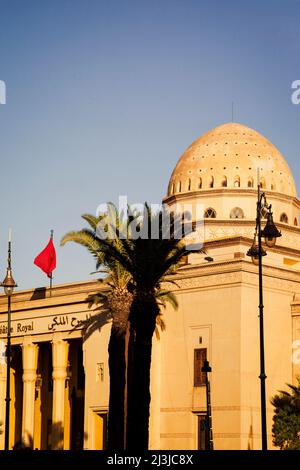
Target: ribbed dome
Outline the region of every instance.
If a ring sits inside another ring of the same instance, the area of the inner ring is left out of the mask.
[[[294,180],[289,166],[277,148],[267,139],[255,130],[237,123],[227,123],[210,130],[192,143],[183,154],[179,160],[172,174],[168,189],[168,196],[175,194],[222,188],[249,188],[257,186],[257,168],[259,168],[262,186],[267,190],[279,192],[291,196],[296,196],[296,190]]]

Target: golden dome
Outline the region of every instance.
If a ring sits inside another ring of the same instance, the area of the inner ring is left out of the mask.
[[[168,196],[176,194],[213,189],[228,188],[255,188],[257,184],[257,170],[259,167],[262,187],[268,190],[295,197],[297,196],[294,180],[290,169],[286,161],[277,148],[267,139],[256,131],[238,123],[227,123],[210,130],[197,139],[188,147],[179,160],[171,176],[168,189]]]

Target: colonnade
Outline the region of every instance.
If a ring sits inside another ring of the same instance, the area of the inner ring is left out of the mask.
[[[68,362],[69,344],[60,333],[54,333],[52,340],[52,369],[53,391],[52,420],[52,430],[51,437],[52,449],[62,449],[63,445],[65,412],[65,398],[66,400],[65,387],[66,381],[68,377]],[[36,386],[38,377],[37,375],[39,348],[39,343],[34,343],[33,337],[25,337],[21,345],[22,351],[22,365],[23,371],[22,378],[23,392],[22,415],[22,442],[27,446],[33,447],[33,443],[35,431],[35,402]],[[2,432],[0,435],[0,449],[4,449],[5,413],[6,366],[3,362],[0,366],[0,429]],[[14,423],[10,423],[11,430]]]

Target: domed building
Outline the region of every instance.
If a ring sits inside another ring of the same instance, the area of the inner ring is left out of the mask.
[[[286,382],[292,383],[300,370],[297,361],[292,361],[294,341],[300,338],[300,322],[298,300],[300,289],[300,230],[298,226],[299,201],[292,173],[284,157],[272,143],[256,131],[238,123],[227,123],[208,131],[193,142],[181,156],[171,176],[164,202],[170,206],[190,207],[195,221],[195,206],[202,208],[200,214],[204,219],[204,247],[207,255],[191,254],[185,267],[181,268],[177,281],[180,287],[176,293],[180,304],[178,313],[171,312],[167,320],[167,346],[161,341],[162,356],[169,359],[164,373],[169,394],[161,407],[166,407],[165,419],[160,422],[167,424],[167,413],[172,413],[170,403],[174,406],[173,418],[181,416],[182,437],[182,447],[192,448],[201,447],[201,421],[205,401],[204,392],[196,377],[199,357],[204,354],[212,364],[212,415],[215,449],[261,449],[259,353],[258,292],[258,269],[246,255],[253,242],[256,215],[258,184],[272,207],[274,221],[282,234],[273,248],[267,248],[267,255],[263,259],[263,274],[265,317],[265,339],[267,404],[268,445],[272,447],[272,435],[271,431],[273,410],[269,400]],[[179,369],[184,384],[190,384],[189,392],[173,378]],[[193,431],[192,416],[197,416],[198,432]],[[172,448],[177,448],[180,439],[173,434]]]
[[[265,247],[267,254],[263,259],[264,321],[268,447],[272,449],[272,418],[274,412],[270,398],[287,383],[293,383],[300,372],[300,234],[298,213],[300,205],[293,177],[285,158],[272,143],[256,131],[237,123],[228,123],[208,131],[190,145],[180,158],[171,176],[164,202],[172,208],[176,205],[190,208],[194,222],[203,221],[205,254],[191,253],[172,278],[179,306],[175,312],[170,306],[164,313],[166,330],[153,338],[151,380],[150,449],[206,449],[207,437],[205,430],[206,402],[206,375],[200,371],[205,360],[209,360],[212,370],[210,375],[212,426],[214,449],[261,449],[260,360],[258,305],[258,269],[247,255],[254,237],[258,185],[271,205],[275,222],[282,235],[273,248]],[[37,449],[104,449],[106,445],[109,381],[107,348],[111,326],[109,322],[87,335],[82,322],[93,315],[88,305],[87,295],[100,289],[98,283],[94,281],[54,286],[50,295],[47,288],[16,292],[12,299],[12,351],[10,448],[22,440]],[[0,422],[4,423],[6,371],[5,363],[0,361]],[[4,342],[7,334],[6,297],[0,295],[0,339]],[[4,432],[0,436],[0,448],[3,448]]]
[[[252,202],[257,196],[258,174],[260,181],[260,186],[267,196],[268,201],[272,204],[274,221],[283,224],[282,229],[291,229],[298,226],[298,215],[300,203],[297,197],[295,184],[292,174],[286,161],[277,148],[268,140],[256,131],[237,123],[228,123],[215,128],[201,136],[190,145],[180,158],[171,176],[168,188],[168,194],[164,201],[170,205],[176,203],[196,205],[202,203],[204,207],[204,216],[206,224],[206,239],[220,238],[231,234],[252,235],[253,230],[252,226],[256,216],[256,205]],[[293,240],[292,233],[300,233],[296,230],[288,230],[289,236],[282,239],[285,244]]]

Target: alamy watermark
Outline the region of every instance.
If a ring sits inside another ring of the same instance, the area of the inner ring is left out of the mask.
[[[0,80],[0,105],[2,104],[6,104],[6,85],[4,81],[2,80]]]
[[[134,240],[139,238],[144,239],[183,239],[186,246],[186,251],[196,251],[202,249],[204,242],[204,204],[175,204],[170,206],[166,204],[149,204],[137,203],[129,205],[128,203],[127,196],[119,196],[118,203],[116,206],[109,203],[103,203],[98,206],[96,212],[96,216],[100,219],[97,226],[96,232],[98,237],[103,240],[120,238],[121,239],[130,239]]]
[[[300,102],[300,80],[294,80],[291,85],[292,90],[294,90],[291,95],[291,100],[294,105],[298,105]]]

